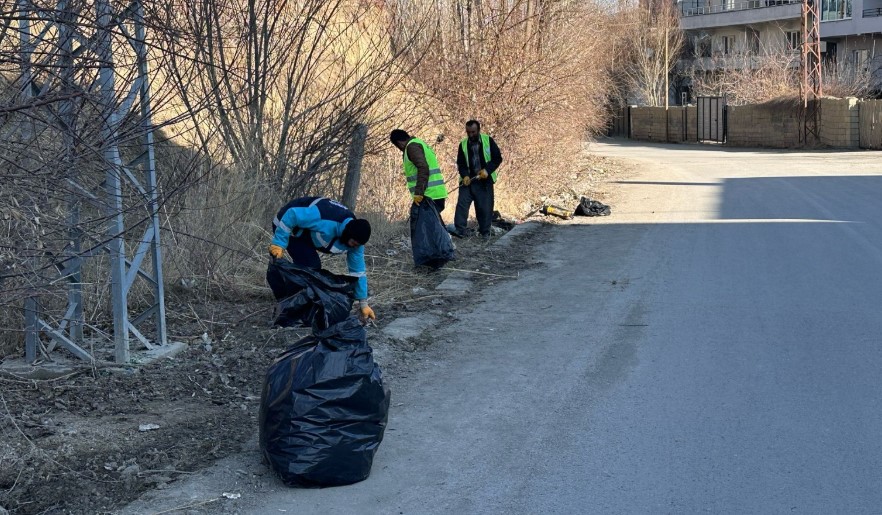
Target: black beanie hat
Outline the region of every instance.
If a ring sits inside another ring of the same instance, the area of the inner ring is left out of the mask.
[[[351,219],[344,228],[341,237],[344,243],[349,241],[349,239],[353,239],[362,245],[366,245],[369,240],[371,233],[371,227],[369,222],[364,219]]]

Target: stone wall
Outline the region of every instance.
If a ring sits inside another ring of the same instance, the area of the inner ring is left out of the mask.
[[[784,148],[795,148],[801,146],[801,134],[803,130],[803,122],[800,115],[802,108],[798,100],[786,100],[758,104],[735,106],[727,106],[727,144],[733,146]]]
[[[804,146],[804,124],[802,102],[796,98],[758,104],[735,106],[727,106],[726,145],[742,147],[799,148]],[[820,145],[835,148],[882,148],[882,100],[869,100],[824,98],[820,101],[818,125]],[[697,108],[693,106],[672,106],[667,111],[662,107],[631,107],[631,138],[639,140],[661,142],[697,142]]]

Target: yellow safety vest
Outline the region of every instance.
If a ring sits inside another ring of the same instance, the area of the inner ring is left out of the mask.
[[[418,171],[416,165],[408,158],[406,150],[408,145],[417,144],[422,146],[429,169],[429,174],[428,183],[425,191],[424,196],[433,199],[443,199],[447,198],[448,194],[445,184],[444,178],[442,174],[434,151],[423,141],[418,138],[412,138],[407,144],[403,153],[403,158],[404,174],[406,178],[408,189],[413,197],[416,188]]]
[[[485,162],[488,163],[491,161],[490,136],[486,134],[482,133],[480,135]],[[468,137],[461,140],[461,148],[463,152],[468,166],[470,166],[468,146]],[[494,184],[497,181],[498,177],[497,171],[493,171],[490,176]]]

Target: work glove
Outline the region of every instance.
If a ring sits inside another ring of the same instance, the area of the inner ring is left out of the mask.
[[[424,198],[424,196],[422,195],[414,195],[413,198],[413,203],[419,205],[422,201]]]
[[[274,244],[269,245],[269,252],[272,257],[278,259],[283,257],[284,253],[284,249],[281,247]]]
[[[372,308],[368,305],[366,301],[360,301],[359,314],[359,318],[363,323],[369,320],[376,320],[376,316]]]
[[[472,177],[466,176],[462,178],[462,185],[464,186],[468,186],[470,185],[472,180],[471,178]]]
[[[490,175],[486,172],[488,171],[482,169],[478,174],[478,178],[481,180],[486,180],[489,176]]]

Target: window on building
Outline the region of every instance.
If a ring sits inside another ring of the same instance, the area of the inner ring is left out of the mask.
[[[749,52],[754,55],[758,55],[760,52],[760,32],[754,29],[748,29],[746,35],[747,43],[747,47]]]
[[[821,21],[831,21],[852,18],[852,0],[821,0]]]
[[[865,49],[860,50],[853,50],[853,61],[855,70],[863,72],[868,71],[869,55],[869,51]]]
[[[731,55],[735,53],[734,44],[734,36],[723,36],[721,39],[721,50],[724,55]]]
[[[695,42],[696,53],[698,57],[712,57],[712,50],[711,39],[706,35],[704,36],[697,36]]]
[[[799,51],[801,48],[801,35],[799,31],[787,31],[785,34],[787,42],[787,46],[788,50],[793,51]]]

